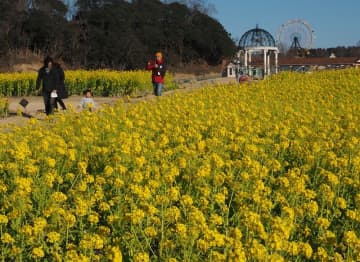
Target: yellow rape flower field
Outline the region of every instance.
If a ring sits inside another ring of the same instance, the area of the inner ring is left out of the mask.
[[[130,105],[121,102],[113,107],[105,107],[96,112],[58,114],[44,121],[31,120],[28,126],[0,133],[0,256],[2,261],[162,261],[166,262],[187,261],[360,261],[360,70],[347,69],[334,71],[314,72],[310,74],[281,73],[258,83],[208,86],[188,93],[172,95]]]

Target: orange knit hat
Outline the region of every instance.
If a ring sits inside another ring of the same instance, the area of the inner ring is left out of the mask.
[[[155,56],[158,57],[162,58],[163,57],[161,52],[157,52],[156,51]]]

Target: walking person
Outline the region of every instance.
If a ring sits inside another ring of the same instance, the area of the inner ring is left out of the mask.
[[[60,64],[56,62],[54,67],[56,72],[57,73],[59,82],[57,86],[57,97],[54,105],[56,109],[58,108],[57,104],[59,103],[60,107],[61,105],[62,110],[66,110],[66,106],[64,102],[63,103],[63,99],[68,98],[68,91],[65,85],[65,76],[64,71]]]
[[[152,70],[152,81],[154,89],[154,95],[157,96],[161,96],[164,83],[164,79],[166,71],[166,68],[163,56],[161,52],[156,52],[155,55],[155,60],[151,60],[147,63],[146,68],[148,70]]]
[[[56,99],[58,97],[57,92],[57,87],[59,83],[59,78],[54,67],[53,59],[48,56],[44,60],[44,66],[39,69],[37,78],[36,83],[36,92],[38,93],[40,86],[42,87],[41,92],[43,97],[46,115],[52,114],[54,110]]]

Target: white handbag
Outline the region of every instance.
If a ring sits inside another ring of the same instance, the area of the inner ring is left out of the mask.
[[[57,92],[56,91],[52,91],[51,94],[51,98],[57,98],[58,96]]]

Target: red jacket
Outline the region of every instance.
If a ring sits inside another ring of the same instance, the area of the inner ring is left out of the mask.
[[[152,70],[152,82],[155,83],[164,83],[164,79],[166,71],[164,60],[163,59],[160,61],[156,61],[152,60],[148,62],[146,66],[146,70]],[[157,65],[158,67],[155,66]]]

